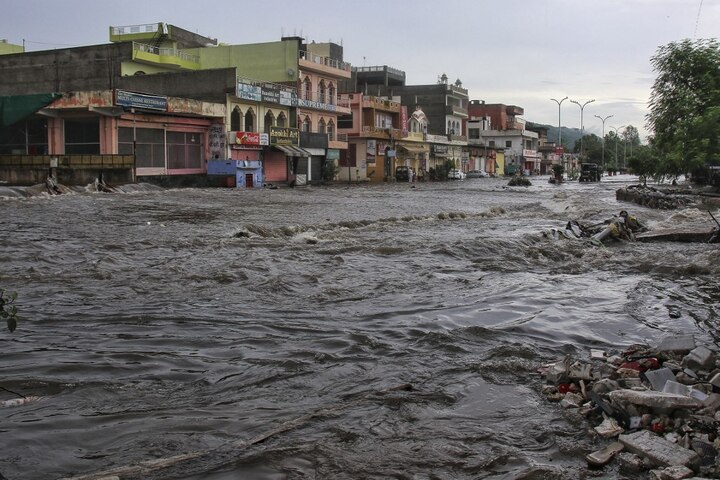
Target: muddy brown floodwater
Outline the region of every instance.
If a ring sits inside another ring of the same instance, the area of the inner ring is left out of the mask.
[[[265,189],[159,189],[139,184],[120,194],[86,193],[28,196],[20,190],[0,186],[0,287],[16,291],[21,320],[15,333],[0,332],[3,389],[43,398],[25,405],[0,409],[0,473],[10,480],[59,478],[93,474],[195,452],[191,457],[152,472],[125,474],[120,478],[167,479],[564,479],[593,478],[583,457],[601,444],[588,435],[585,420],[544,399],[538,367],[568,354],[587,357],[590,348],[615,349],[638,342],[652,342],[668,334],[693,333],[699,344],[718,344],[720,252],[716,244],[616,243],[604,247],[542,235],[572,219],[599,223],[625,208],[653,228],[665,226],[711,226],[708,213],[693,207],[673,211],[654,210],[615,201],[615,189],[637,182],[632,176],[617,176],[595,183],[548,184],[547,177],[534,178],[531,187],[507,187],[507,180],[490,178],[438,183]],[[17,397],[0,389],[0,401]]]

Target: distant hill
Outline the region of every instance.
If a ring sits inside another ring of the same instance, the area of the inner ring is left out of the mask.
[[[581,135],[580,129],[576,128],[570,128],[562,126],[562,143],[571,150],[575,144],[576,141],[580,139]],[[543,127],[548,129],[547,138],[549,143],[556,143],[558,139],[558,128],[559,127],[545,124],[540,124],[528,121],[526,122],[527,128],[536,127]]]

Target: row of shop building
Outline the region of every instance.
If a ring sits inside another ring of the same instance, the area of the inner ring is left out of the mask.
[[[448,167],[466,170],[480,170],[499,175],[519,170],[539,171],[542,166],[538,145],[543,133],[524,129],[519,108],[472,102],[459,80],[451,84],[444,75],[431,85],[406,85],[404,72],[386,66],[353,68],[343,60],[342,45],[307,43],[300,37],[286,37],[276,42],[242,45],[218,45],[217,40],[161,23],[110,28],[110,44],[34,52],[26,52],[0,44],[0,181],[23,184],[42,180],[50,167],[63,183],[81,183],[96,175],[115,182],[145,180],[161,183],[252,187],[269,183],[299,185],[329,181],[372,182],[394,181],[397,167],[408,167],[418,179],[426,179]]]

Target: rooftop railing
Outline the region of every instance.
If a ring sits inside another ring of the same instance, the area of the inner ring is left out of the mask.
[[[349,63],[323,56],[310,52],[301,50],[299,53],[299,58],[321,65],[346,71],[351,71],[351,66]]]
[[[160,56],[173,56],[178,58],[183,61],[194,63],[200,63],[200,56],[188,54],[180,50],[174,48],[160,47],[134,42],[133,43],[133,49],[141,52],[148,53]]]

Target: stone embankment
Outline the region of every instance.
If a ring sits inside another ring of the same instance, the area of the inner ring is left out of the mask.
[[[632,476],[647,475],[653,479],[720,478],[720,365],[716,352],[707,346],[697,345],[693,336],[673,336],[663,339],[657,346],[633,345],[620,352],[590,351],[587,358],[572,358],[568,356],[555,363],[542,366],[540,372],[548,382],[543,391],[549,400],[584,416],[590,425],[589,432],[603,447],[587,454],[586,459],[590,468],[603,468],[614,461],[621,474]]]

